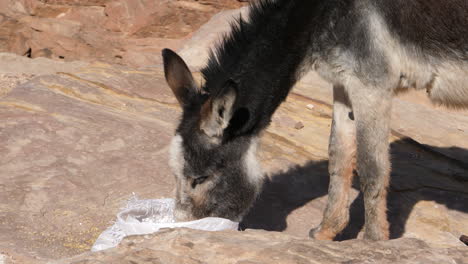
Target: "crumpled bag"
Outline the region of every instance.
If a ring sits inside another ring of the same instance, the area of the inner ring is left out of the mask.
[[[161,199],[139,200],[134,196],[128,203],[126,207],[121,212],[117,214],[117,219],[114,224],[103,232],[97,239],[92,247],[91,251],[99,251],[117,246],[125,236],[134,235],[148,234],[156,232],[162,228],[172,228],[183,227],[208,231],[234,230],[238,230],[239,223],[231,221],[227,219],[214,217],[209,217],[193,221],[185,222],[175,222],[173,215],[175,203],[174,199]]]

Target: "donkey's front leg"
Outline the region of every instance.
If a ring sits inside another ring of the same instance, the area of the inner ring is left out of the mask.
[[[349,220],[349,195],[350,187],[352,182],[355,159],[356,144],[355,135],[356,130],[355,127],[353,114],[348,97],[343,86],[335,86],[333,92],[334,96],[333,115],[332,125],[329,143],[329,168],[330,180],[328,194],[328,200],[322,221],[320,226],[310,231],[310,236],[317,239],[326,240],[331,240],[340,232],[345,228]]]
[[[364,238],[368,239],[377,240],[388,239],[388,224],[386,214],[386,200],[387,188],[389,181],[390,165],[388,143],[390,128],[390,122],[392,98],[392,92],[389,90],[375,88],[360,87],[357,89],[349,91],[350,98],[355,116],[357,139],[357,169],[359,176],[364,199],[365,215]]]

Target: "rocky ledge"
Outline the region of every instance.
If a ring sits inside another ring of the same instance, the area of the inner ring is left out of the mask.
[[[462,264],[468,263],[468,250],[464,248],[436,249],[417,239],[405,238],[387,241],[376,242],[361,240],[352,240],[341,242],[332,242],[304,239],[277,232],[256,231],[252,230],[241,232],[230,231],[216,232],[207,232],[185,229],[165,230],[153,235],[127,237],[118,248],[96,253],[88,253],[72,258],[50,263],[54,264],[72,264],[125,263],[198,264],[205,263],[228,264],[259,264],[263,263],[300,264],[318,263],[322,264],[341,263],[352,264],[356,263],[403,264],[439,264],[443,263]]]

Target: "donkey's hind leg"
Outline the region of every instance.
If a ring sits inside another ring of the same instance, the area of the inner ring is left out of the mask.
[[[333,118],[329,144],[329,169],[330,179],[327,204],[322,221],[320,226],[310,231],[310,236],[317,239],[326,240],[331,240],[340,232],[345,228],[349,220],[349,193],[352,181],[355,161],[356,142],[355,138],[356,132],[352,110],[348,97],[343,86],[334,86],[334,92]]]
[[[356,128],[357,150],[357,171],[360,179],[361,189],[364,199],[365,215],[364,236],[365,239],[379,240],[388,239],[388,224],[386,214],[386,202],[387,188],[389,181],[390,165],[388,143],[390,128],[391,107],[392,101],[392,94],[390,90],[380,89],[376,87],[369,87],[361,86],[349,91],[350,98],[355,116]]]

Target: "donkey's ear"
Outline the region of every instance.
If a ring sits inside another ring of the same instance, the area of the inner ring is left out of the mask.
[[[195,94],[199,93],[199,88],[196,84],[190,71],[183,59],[170,49],[163,49],[162,52],[164,67],[165,77],[168,84],[179,102],[181,106],[187,105],[191,99]]]
[[[237,94],[235,86],[229,85],[224,90],[222,94],[208,100],[203,106],[201,112],[201,117],[200,128],[204,133],[210,137],[220,139],[223,135],[224,129],[227,128],[233,115],[234,110],[233,108],[234,104]]]

